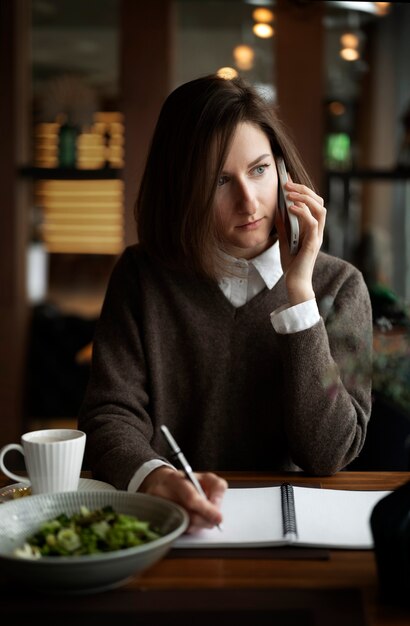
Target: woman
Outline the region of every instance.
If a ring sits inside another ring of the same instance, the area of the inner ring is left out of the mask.
[[[91,378],[78,423],[88,434],[87,456],[94,475],[120,488],[163,496],[182,504],[190,513],[191,529],[221,523],[220,505],[227,483],[213,472],[228,470],[270,471],[302,469],[312,474],[332,474],[356,458],[363,445],[370,411],[371,307],[362,275],[348,263],[320,252],[326,216],[323,200],[315,192],[295,150],[272,109],[256,91],[242,81],[209,76],[189,82],[176,89],[165,101],[156,126],[136,206],[139,244],[125,249],[111,277],[95,338]],[[283,156],[290,177],[286,190],[300,229],[300,250],[291,256],[278,206],[278,176],[274,156]],[[159,427],[166,423],[194,468],[209,499],[200,496],[182,474],[166,462],[170,451]]]

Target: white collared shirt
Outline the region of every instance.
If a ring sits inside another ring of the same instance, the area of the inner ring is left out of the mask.
[[[236,259],[224,254],[224,258],[233,265],[234,273],[222,279],[219,283],[219,287],[233,306],[238,308],[248,302],[265,288],[272,289],[280,279],[283,274],[280,258],[279,243],[275,242],[272,246],[257,257],[249,261],[242,259]],[[320,319],[316,298],[293,306],[285,304],[270,314],[271,323],[275,331],[280,334],[288,334],[305,330],[313,326]],[[131,492],[135,492],[149,473],[155,469],[164,465],[173,466],[159,459],[154,459],[143,464],[135,473],[128,485],[127,490]]]

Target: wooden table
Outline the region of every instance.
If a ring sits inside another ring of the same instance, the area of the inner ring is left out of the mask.
[[[25,590],[14,589],[3,579],[0,597],[0,613],[3,624],[22,623],[24,619],[30,624],[57,623],[63,625],[137,624],[141,626],[154,626],[158,624],[185,626],[220,625],[224,620],[239,626],[297,626],[355,626],[410,626],[410,610],[403,607],[383,604],[379,596],[377,572],[373,551],[329,550],[324,558],[239,558],[210,558],[202,554],[192,557],[170,554],[140,577],[133,579],[118,589],[85,596],[53,596],[49,594],[33,594]],[[296,484],[306,484],[337,489],[393,489],[410,480],[410,472],[341,472],[332,477],[314,477],[299,473],[285,474],[258,474],[224,473],[231,486],[240,485],[276,484],[286,480]],[[0,475],[0,487],[10,483]]]

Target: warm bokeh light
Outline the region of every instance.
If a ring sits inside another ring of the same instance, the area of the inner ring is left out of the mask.
[[[255,55],[254,51],[252,47],[247,45],[239,45],[234,48],[233,52],[233,56],[235,60],[236,66],[241,70],[248,70],[252,69]]]
[[[274,13],[270,10],[269,9],[260,7],[255,9],[252,14],[253,19],[257,22],[264,23],[269,23],[273,22],[274,18]]]
[[[344,114],[346,110],[346,108],[344,104],[339,101],[332,101],[328,106],[329,112],[334,116],[340,116]]]
[[[358,35],[352,32],[346,32],[340,37],[340,41],[343,47],[346,48],[352,48],[354,49],[359,47],[360,40]]]
[[[253,27],[253,33],[257,36],[261,38],[268,38],[273,36],[274,32],[274,30],[272,26],[268,24],[264,23],[256,23]]]
[[[223,67],[217,70],[216,74],[220,77],[226,79],[226,80],[230,80],[238,76],[238,73],[234,68],[226,66],[228,67]]]
[[[355,61],[359,59],[359,53],[357,49],[349,48],[343,48],[339,53],[342,58],[347,61]]]
[[[374,2],[376,9],[378,15],[381,16],[387,15],[389,13],[391,6],[391,2]]]

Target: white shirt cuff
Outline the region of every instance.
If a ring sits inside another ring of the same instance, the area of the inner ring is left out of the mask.
[[[127,491],[130,492],[137,492],[144,479],[155,469],[162,466],[167,466],[175,469],[171,464],[164,461],[160,459],[155,459],[145,462],[135,473],[128,484]]]
[[[271,322],[275,331],[279,334],[288,334],[302,331],[312,327],[319,321],[320,316],[315,297],[312,299],[293,306],[285,305],[272,312],[270,316]]]

